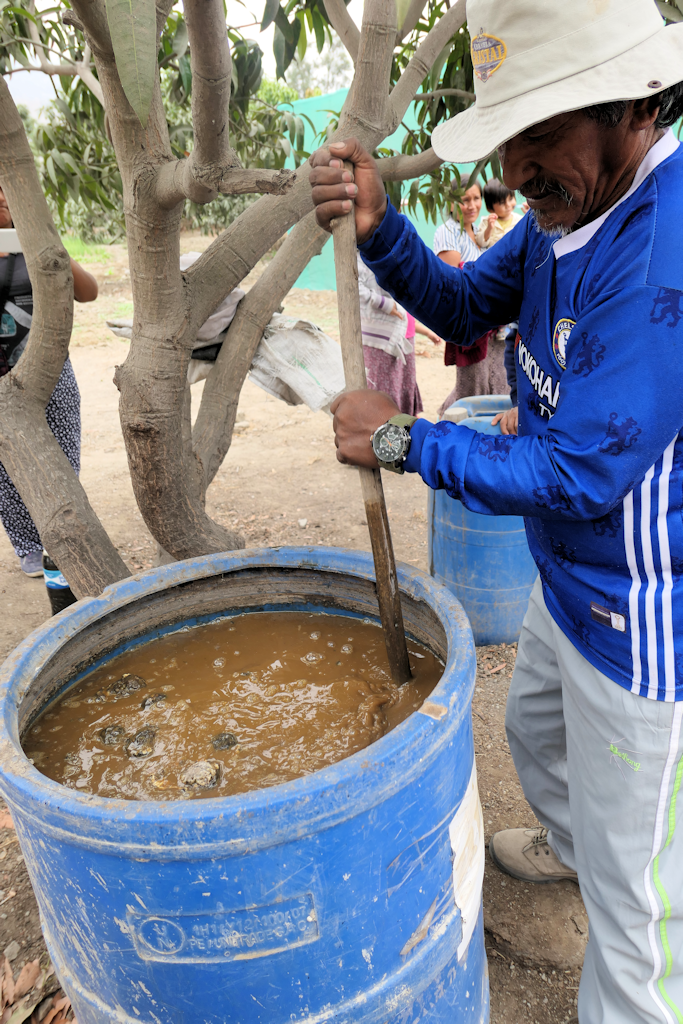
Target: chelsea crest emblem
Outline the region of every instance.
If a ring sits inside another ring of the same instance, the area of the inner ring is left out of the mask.
[[[477,35],[471,40],[471,54],[474,72],[482,82],[486,82],[491,76],[502,64],[506,57],[507,49],[505,44],[501,39],[485,33],[483,27]]]
[[[558,321],[553,332],[553,351],[556,361],[563,370],[566,368],[566,347],[572,330],[576,322],[567,318],[563,318]]]

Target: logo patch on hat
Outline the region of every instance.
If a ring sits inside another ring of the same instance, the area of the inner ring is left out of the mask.
[[[499,38],[486,34],[482,28],[477,36],[472,39],[471,46],[471,52],[474,71],[477,76],[482,82],[486,82],[505,60],[507,52],[506,44]]]
[[[553,332],[553,352],[557,362],[563,370],[566,368],[566,346],[573,327],[575,326],[575,321],[567,318],[563,318],[558,321]]]

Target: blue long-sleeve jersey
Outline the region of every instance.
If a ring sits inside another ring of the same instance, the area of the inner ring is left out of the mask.
[[[516,353],[520,436],[486,436],[453,423],[418,420],[411,429],[412,443],[406,467],[478,513],[524,515],[530,548],[542,579],[547,606],[558,625],[594,666],[634,693],[660,700],[683,699],[683,270],[683,246],[679,210],[683,189],[683,150],[669,131],[648,153],[627,195],[601,218],[557,241],[540,234],[530,215],[476,261],[459,270],[440,262],[421,241],[411,223],[389,207],[381,227],[361,248],[361,255],[381,283],[404,307],[442,336],[473,341],[496,324],[519,321]]]

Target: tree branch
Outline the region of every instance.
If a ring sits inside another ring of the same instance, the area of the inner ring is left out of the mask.
[[[71,0],[72,7],[78,22],[78,26],[84,33],[96,57],[113,60],[113,51],[104,2],[96,2],[96,0]]]
[[[170,209],[186,198],[201,204],[211,202],[218,193],[234,195],[258,192],[281,195],[292,186],[295,177],[291,172],[253,169],[243,170],[229,142],[229,104],[231,84],[231,59],[221,0],[185,0],[185,12],[189,36],[193,78],[192,107],[194,134],[194,149],[189,159],[170,162],[159,168],[156,183],[157,200],[163,209]]]
[[[364,5],[359,50],[353,82],[340,118],[340,129],[346,132],[349,125],[364,122],[367,126],[387,128],[386,135],[398,125],[388,120],[389,106],[389,85],[396,35],[396,0],[366,0]]]
[[[157,22],[157,33],[160,35],[170,14],[176,0],[159,0],[156,4]]]
[[[268,169],[231,169],[226,178],[214,179],[207,176],[200,184],[193,175],[191,161],[187,159],[167,163],[158,170],[156,178],[156,196],[160,206],[169,210],[187,197],[198,203],[208,203],[215,197],[215,192],[232,195],[257,193],[264,194],[283,195],[291,189],[296,179],[296,172],[285,169],[276,170]],[[222,168],[215,168],[215,175],[219,174]]]
[[[104,107],[104,99],[102,89],[99,82],[95,77],[88,63],[87,66],[84,61],[82,66],[79,66],[77,73],[83,83],[93,94]]]
[[[383,181],[399,181],[417,178],[434,170],[444,162],[438,157],[431,147],[421,153],[413,155],[400,155],[383,159],[376,161],[379,170]]]
[[[412,0],[408,9],[402,26],[400,26],[397,35],[397,45],[400,45],[403,41],[415,28],[419,20],[427,0]]]
[[[30,18],[26,20],[28,24],[29,37],[26,41],[31,43],[39,63],[39,67],[30,67],[29,70],[39,70],[48,76],[71,77],[80,77],[86,86],[95,96],[103,105],[103,96],[101,88],[91,69],[91,48],[86,44],[82,60],[67,63],[55,64],[47,59],[46,52],[54,49],[41,41],[37,25]],[[29,8],[30,13],[36,14],[35,7],[32,3]],[[77,26],[81,27],[79,21]],[[69,21],[65,23],[73,23]]]
[[[193,433],[194,451],[203,469],[203,490],[204,494],[224,459],[231,442],[240,393],[265,327],[311,258],[321,252],[330,235],[316,224],[314,212],[310,212],[291,232],[260,278],[241,301],[213,368],[205,384],[200,407]]]
[[[447,96],[454,96],[462,99],[474,101],[476,97],[475,93],[464,90],[453,88],[439,89],[431,92],[423,93],[417,93],[413,98],[414,101],[426,101]]]
[[[15,368],[0,380],[0,452],[3,463],[34,520],[45,545],[79,597],[98,594],[106,586],[130,574],[98,520],[79,481],[45,419],[45,409],[67,356],[73,315],[73,284],[69,258],[55,229],[41,186],[21,119],[3,78],[0,82],[0,181],[13,216],[33,288],[33,315],[27,346]]]
[[[194,134],[194,148],[190,159],[195,176],[201,181],[206,176],[213,177],[214,168],[226,169],[237,165],[236,158],[230,147],[229,128],[229,110],[232,64],[222,0],[183,0],[190,47],[192,78],[192,118]]]
[[[355,66],[357,60],[360,41],[360,32],[348,11],[347,7],[343,0],[324,0],[324,6],[329,22],[345,47]]]
[[[67,9],[61,13],[60,18],[63,25],[72,27],[79,31],[83,31],[83,24],[73,10]]]
[[[265,195],[242,214],[214,241],[185,275],[188,287],[189,305],[195,331],[211,315],[219,301],[243,280],[263,255],[290,227],[304,217],[312,208],[311,191],[308,180],[310,166],[307,162],[297,169],[297,180],[283,198]],[[368,0],[365,6],[363,27],[365,56],[358,62],[352,88],[344,105],[339,127],[329,141],[339,141],[354,135],[362,145],[371,151],[400,123],[395,113],[388,117],[386,100],[395,38],[395,6],[392,0]],[[464,18],[464,0],[458,0],[458,10],[451,8],[446,28],[449,38]],[[421,156],[413,166],[427,174],[432,157]],[[415,87],[411,82],[406,109],[415,92]],[[438,42],[435,58],[443,47]],[[432,50],[435,37],[430,33]],[[374,50],[377,63],[371,58]]]
[[[179,269],[179,236],[182,208],[179,202],[171,209],[160,208],[156,194],[157,171],[165,164],[174,164],[158,79],[146,127],[142,126],[125,96],[112,54],[93,45],[89,24],[85,25],[106,102],[105,106],[122,181],[135,316],[130,349],[124,364],[117,369],[116,382],[121,392],[120,417],[134,493],[143,518],[156,540],[177,559],[241,546],[240,538],[212,521],[200,503],[201,471],[188,443],[187,408],[184,404],[187,367],[197,328],[188,293]],[[92,14],[88,0],[73,0],[85,24]],[[214,305],[222,298],[219,284]]]
[[[394,115],[400,123],[418,88],[428,74],[441,51],[464,23],[466,18],[466,0],[458,0],[430,31],[416,51],[391,93],[390,102]]]

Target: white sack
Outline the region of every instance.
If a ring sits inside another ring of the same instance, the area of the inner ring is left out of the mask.
[[[235,288],[227,296],[202,326],[198,332],[195,347],[215,343],[216,337],[226,329],[234,318],[238,304],[246,293],[241,288]],[[198,252],[190,252],[180,256],[180,271],[186,271],[202,254]]]
[[[267,392],[291,405],[305,404],[313,411],[325,409],[346,387],[340,346],[311,322],[275,313],[265,330],[252,363],[249,379]]]
[[[133,323],[132,319],[118,319],[116,320],[106,320],[105,323],[114,334],[120,337],[124,337],[130,340],[132,336],[132,331]]]
[[[338,344],[313,323],[276,313],[267,326],[252,362],[249,379],[268,393],[290,405],[306,404],[312,411],[327,410],[331,402],[346,388],[341,351]],[[188,383],[193,384],[208,377],[214,365],[213,361],[191,359],[188,368]],[[132,333],[132,320],[106,320],[107,325],[117,336],[130,338]],[[221,337],[213,337],[204,344],[213,344],[221,341]]]
[[[202,360],[196,359],[190,359],[188,366],[187,377],[188,383],[191,385],[208,377],[214,365],[215,361]],[[113,333],[119,337],[123,337],[130,340],[132,336],[132,330],[133,320],[118,319],[116,320],[107,320],[106,324]],[[221,336],[209,340],[208,344],[212,344],[222,342]],[[194,346],[197,348],[206,347],[206,341],[203,346]]]

